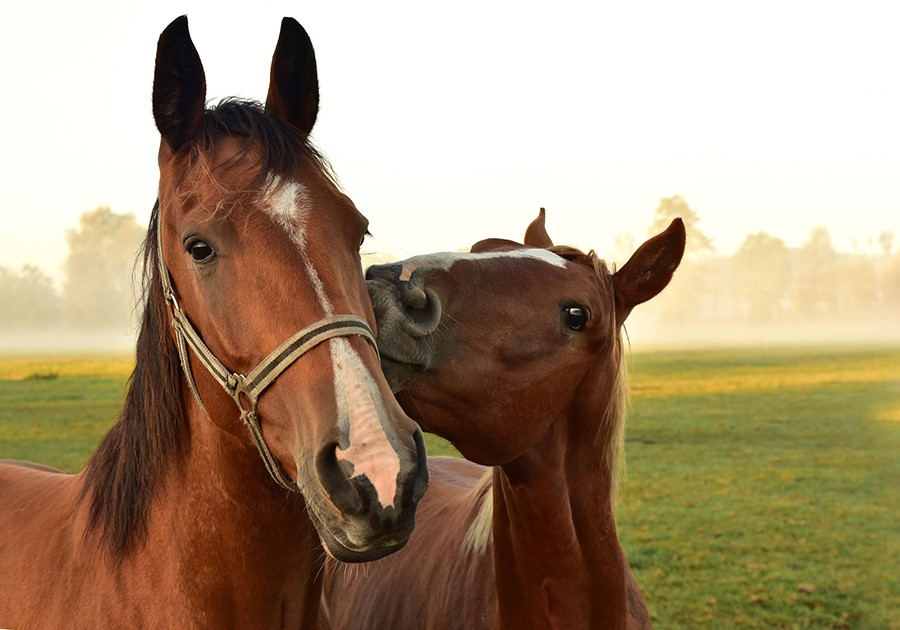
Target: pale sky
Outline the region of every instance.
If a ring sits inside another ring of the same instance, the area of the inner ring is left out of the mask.
[[[77,226],[80,214],[102,205],[133,214],[145,225],[156,194],[158,137],[151,114],[151,86],[157,37],[170,20],[184,13],[206,70],[209,99],[233,95],[264,99],[281,16],[294,16],[309,32],[318,56],[322,108],[312,136],[332,162],[343,186],[370,221],[374,236],[363,249],[406,255],[461,248],[489,235],[519,239],[541,205],[548,208],[548,230],[556,241],[611,254],[615,234],[625,232],[642,241],[660,198],[681,194],[701,218],[700,226],[724,254],[732,253],[748,233],[764,230],[798,247],[815,226],[827,226],[837,247],[848,251],[887,229],[900,236],[900,7],[892,1],[618,2],[500,2],[460,0],[453,2],[201,2],[82,0],[7,4],[0,18],[3,138],[0,266],[17,269],[30,262],[57,279],[66,253],[65,230]]]

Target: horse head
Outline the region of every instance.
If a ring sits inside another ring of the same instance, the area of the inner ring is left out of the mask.
[[[379,327],[379,341],[385,373],[402,405],[417,417],[423,428],[447,438],[469,459],[487,465],[501,465],[525,452],[569,406],[583,399],[573,393],[581,386],[589,396],[599,383],[612,383],[621,358],[619,344],[620,328],[634,306],[652,298],[668,284],[683,255],[685,236],[683,223],[676,218],[667,230],[645,242],[619,271],[612,273],[592,252],[588,255],[574,248],[554,246],[544,228],[544,211],[529,227],[523,244],[496,238],[478,242],[469,253],[447,253],[419,256],[400,262],[370,267],[366,276]]]
[[[185,373],[185,403],[195,410],[191,436],[212,432],[239,443],[254,458],[256,471],[268,471],[282,487],[301,492],[323,545],[335,558],[345,561],[371,560],[402,547],[413,528],[415,509],[428,481],[420,428],[401,410],[382,374],[371,330],[375,322],[364,284],[358,251],[367,231],[367,221],[338,186],[326,162],[308,140],[319,108],[315,55],[307,33],[295,20],[285,17],[274,55],[266,104],[230,100],[206,109],[204,70],[183,17],[174,21],[160,36],[153,87],[153,113],[161,135],[159,205],[155,215],[162,287],[170,304],[173,344],[178,344]],[[265,476],[264,482],[277,493],[278,487]]]

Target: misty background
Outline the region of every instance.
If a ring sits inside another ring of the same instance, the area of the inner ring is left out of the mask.
[[[702,345],[742,344],[761,345],[900,342],[900,250],[891,230],[876,231],[862,242],[855,241],[850,252],[835,247],[828,226],[813,226],[801,246],[790,247],[777,235],[760,231],[746,235],[738,249],[731,254],[717,252],[715,234],[705,232],[701,218],[680,195],[661,199],[655,211],[648,208],[645,234],[617,233],[613,252],[597,251],[611,265],[622,266],[643,241],[664,229],[675,216],[684,219],[688,235],[686,256],[670,285],[658,298],[638,308],[626,324],[632,346],[678,347]],[[82,213],[78,226],[65,232],[68,254],[56,281],[40,264],[40,258],[15,270],[0,266],[0,352],[126,350],[133,347],[138,324],[141,268],[136,259],[147,228],[138,224],[134,214],[116,212],[105,206]],[[398,259],[394,252],[368,250],[364,244],[363,266]],[[553,237],[554,216],[562,213],[548,207],[547,227]],[[471,243],[494,235],[472,233]],[[536,214],[522,219],[523,228]]]

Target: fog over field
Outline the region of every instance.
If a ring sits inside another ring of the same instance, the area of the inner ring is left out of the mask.
[[[633,350],[714,346],[760,346],[860,344],[871,345],[900,344],[900,250],[895,247],[892,233],[884,231],[862,251],[850,252],[836,250],[827,227],[813,228],[801,247],[788,247],[779,237],[761,232],[748,235],[735,253],[723,256],[716,251],[714,237],[706,234],[699,216],[682,197],[662,198],[644,235],[617,233],[615,251],[598,252],[612,270],[623,265],[641,242],[660,231],[676,216],[685,219],[688,246],[683,260],[670,285],[655,299],[636,308],[625,324],[628,342]],[[144,234],[133,215],[122,215],[103,207],[82,215],[79,229],[66,233],[69,249],[59,287],[38,267],[26,266],[20,272],[0,267],[0,353],[130,352],[135,343],[138,317],[135,258]],[[397,254],[373,251],[363,245],[362,267],[398,260]],[[548,230],[553,238],[553,214],[547,213]]]

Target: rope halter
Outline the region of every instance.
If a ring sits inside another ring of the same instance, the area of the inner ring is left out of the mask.
[[[209,417],[194,380],[187,353],[188,346],[215,379],[234,400],[269,474],[282,487],[291,491],[299,491],[297,484],[286,474],[265,441],[257,412],[257,403],[263,391],[291,364],[317,345],[332,338],[344,336],[363,336],[378,351],[373,332],[364,320],[354,315],[335,315],[326,317],[301,329],[274,350],[246,375],[233,372],[223,365],[204,342],[178,304],[169,273],[162,256],[162,222],[157,201],[157,239],[160,274],[164,296],[170,307],[180,361],[192,394],[205,414]]]

